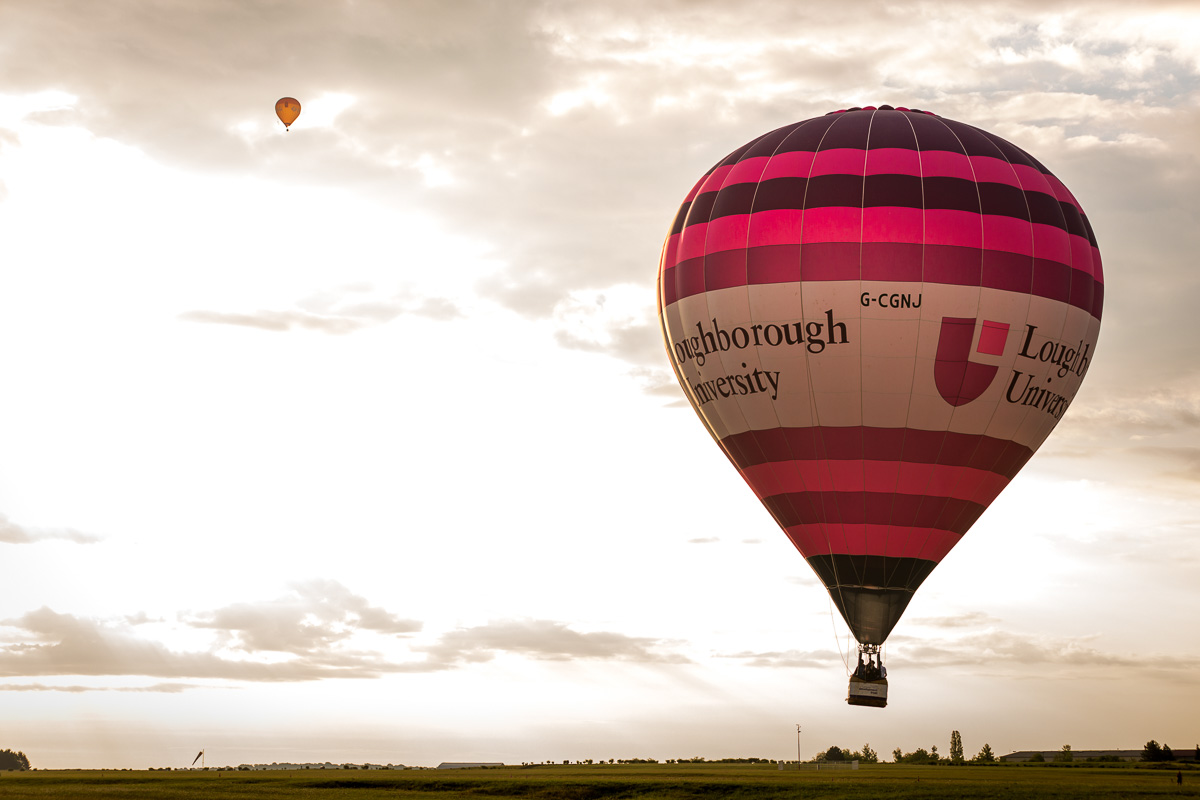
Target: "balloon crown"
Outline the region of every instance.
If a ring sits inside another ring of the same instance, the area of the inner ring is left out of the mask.
[[[829,112],[825,115],[844,113],[858,111],[889,110],[894,110],[904,112],[921,113],[936,116],[933,112],[915,108],[895,107],[888,105],[881,105],[879,106],[853,107],[848,109],[841,109]]]

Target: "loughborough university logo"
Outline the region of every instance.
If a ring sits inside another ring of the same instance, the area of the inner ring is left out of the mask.
[[[982,364],[971,361],[973,340],[978,322],[977,318],[942,317],[934,369],[935,386],[942,398],[955,407],[967,404],[985,393],[993,381],[999,369],[998,365]],[[985,355],[1002,356],[1011,326],[1005,323],[984,320],[975,352]]]

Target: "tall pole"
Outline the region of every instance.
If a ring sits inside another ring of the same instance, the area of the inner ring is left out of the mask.
[[[796,727],[797,737],[797,758],[798,768],[802,760],[800,752],[800,743],[801,725],[797,723]]]

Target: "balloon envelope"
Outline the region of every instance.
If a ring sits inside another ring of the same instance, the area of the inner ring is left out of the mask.
[[[1101,260],[1088,219],[1065,186],[1029,154],[992,133],[924,112],[886,107],[836,112],[774,130],[736,150],[704,175],[685,198],[663,248],[658,280],[659,312],[665,343],[679,382],[709,432],[821,579],[859,643],[882,645],[920,585],[1036,450],[1068,408],[1094,356],[1103,300]]]
[[[278,117],[285,126],[285,130],[295,121],[299,115],[301,110],[301,106],[299,102],[293,98],[289,97],[285,97],[278,100],[275,106],[275,110]]]

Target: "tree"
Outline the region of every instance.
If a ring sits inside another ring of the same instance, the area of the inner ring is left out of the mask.
[[[1174,761],[1175,757],[1172,750],[1164,743],[1162,746],[1163,761]]]
[[[878,763],[878,754],[870,747],[869,743],[863,744],[860,759],[863,763],[874,764]]]
[[[1041,763],[1045,761],[1043,753],[1039,751],[1034,753],[1032,757],[1028,761],[1033,762]]]
[[[1073,754],[1071,750],[1071,746],[1068,744],[1064,744],[1059,752],[1055,754],[1054,759],[1055,762],[1073,762]]]
[[[901,763],[904,757],[901,748],[895,748],[892,754],[893,759],[893,763]]]
[[[28,759],[23,752],[15,752],[9,749],[0,750],[0,770],[25,771],[30,770],[30,764]]]
[[[1154,740],[1150,740],[1146,744],[1143,749],[1141,756],[1141,760],[1147,762],[1153,762],[1164,761],[1163,756],[1162,749],[1158,743]]]
[[[924,764],[937,764],[937,759],[936,752],[931,754],[923,748],[918,748],[914,751],[900,756],[896,759],[897,763]],[[894,755],[898,755],[900,751],[898,748]]]
[[[837,746],[832,746],[826,751],[824,760],[829,761],[841,761],[845,760],[845,756],[841,748]]]
[[[985,743],[978,754],[972,759],[976,763],[994,763],[996,760],[989,743]]]
[[[950,760],[955,764],[962,764],[964,760],[963,745],[959,731],[955,730],[951,732],[950,747]]]

